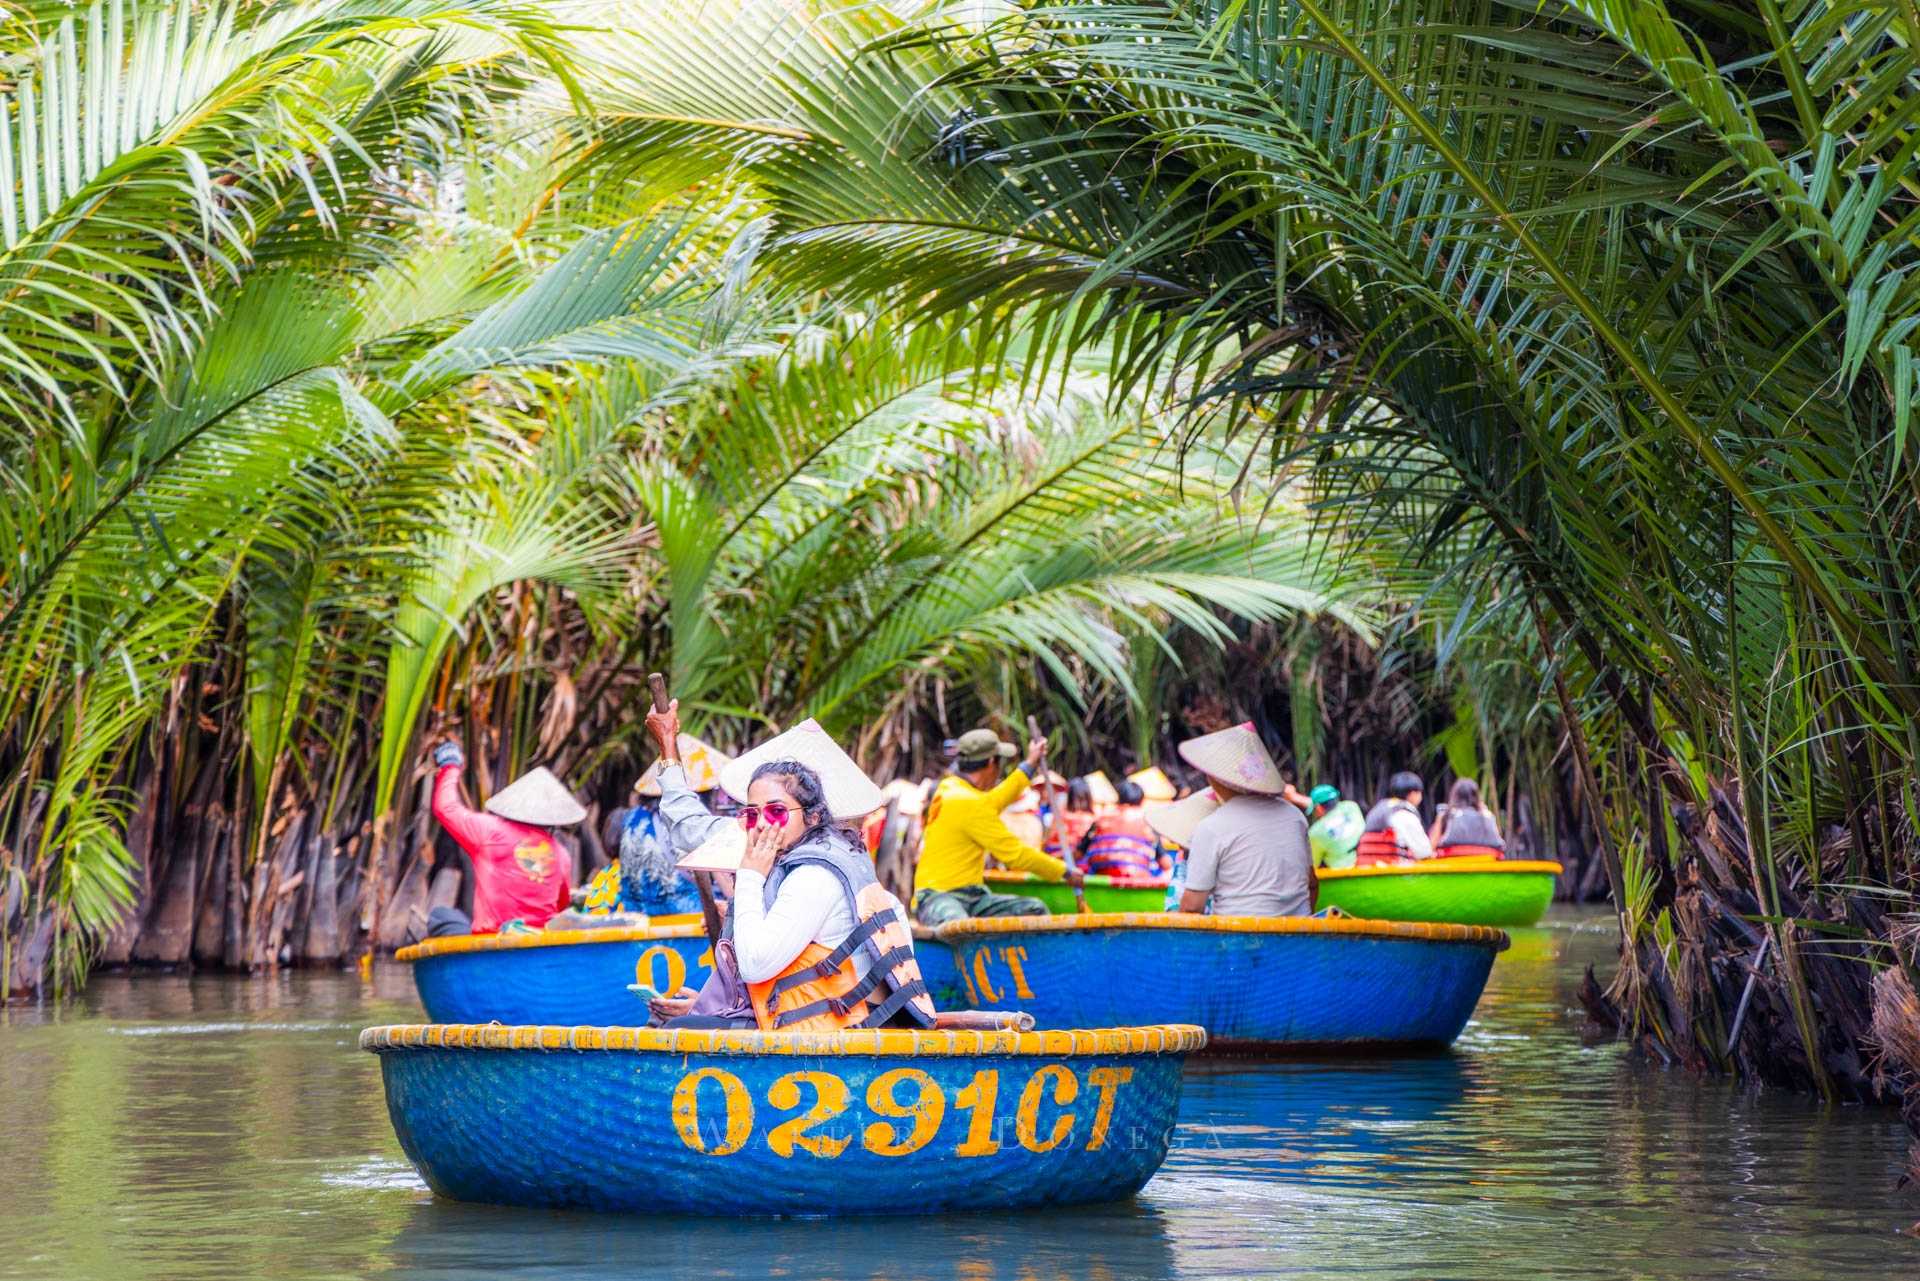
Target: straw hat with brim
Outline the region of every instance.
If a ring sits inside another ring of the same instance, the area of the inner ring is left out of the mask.
[[[1178,791],[1164,772],[1156,766],[1150,766],[1127,776],[1128,780],[1141,787],[1144,799],[1150,801],[1173,801],[1178,795]]]
[[[680,759],[690,785],[695,792],[710,791],[720,785],[720,772],[734,759],[690,735],[681,732],[677,740]],[[655,797],[662,795],[658,777],[666,762],[657,759],[643,774],[635,784],[634,791],[637,795]]]
[[[1211,790],[1203,790],[1179,801],[1150,804],[1143,807],[1142,816],[1149,827],[1165,840],[1183,848],[1190,847],[1195,831],[1201,822],[1217,810],[1221,803]]]
[[[679,860],[676,866],[685,870],[725,872],[737,870],[742,863],[747,846],[747,835],[743,825],[736,822],[730,822],[715,831],[707,840]]]
[[[895,779],[887,784],[882,790],[884,801],[897,801],[897,810],[901,815],[920,816],[924,811],[925,784],[905,779]]]
[[[1118,793],[1102,771],[1094,771],[1084,777],[1091,802],[1097,805],[1113,805],[1118,803]]]
[[[794,759],[816,771],[823,785],[828,807],[835,820],[859,819],[886,804],[884,794],[814,720],[810,719],[754,748],[728,764],[720,771],[720,785],[730,796],[745,799],[754,772],[765,763]]]
[[[587,812],[559,779],[544,767],[537,767],[488,799],[485,809],[510,820],[534,826],[557,827],[577,824],[587,817]]]
[[[1235,791],[1265,795],[1281,795],[1285,786],[1278,769],[1251,724],[1246,723],[1181,743],[1178,748],[1180,756],[1195,769]]]

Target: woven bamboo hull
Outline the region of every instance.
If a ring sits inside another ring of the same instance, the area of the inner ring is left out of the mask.
[[[918,927],[915,932],[914,951],[922,976],[937,1010],[963,1009],[967,1007],[964,988],[960,979],[952,946],[942,940],[922,936],[923,930]]]
[[[411,963],[418,992],[429,1019],[437,1023],[487,1023],[609,1026],[643,1023],[648,1015],[643,1001],[627,987],[637,982],[669,993],[683,984],[698,989],[711,972],[711,953],[700,925],[672,925],[643,928],[545,932],[528,935],[460,936],[434,939],[399,951],[398,959]]]
[[[1404,866],[1390,865],[1344,869],[1326,869],[1319,872],[1319,906],[1335,906],[1355,917],[1378,920],[1443,922],[1520,929],[1538,924],[1551,902],[1560,865],[1554,862],[1460,858]]]
[[[978,1010],[1026,1010],[1042,1028],[1188,1021],[1206,1027],[1212,1048],[1268,1051],[1376,1049],[1449,1045],[1461,1032],[1487,980],[1494,956],[1509,943],[1504,932],[1477,927],[1301,918],[1225,918],[1163,913],[1149,916],[979,919],[949,923],[938,931],[955,949],[968,1000]]]
[[[1135,1193],[1164,1161],[1173,1128],[1185,1055],[1205,1041],[1198,1028],[1113,1029],[1069,1033],[861,1032],[837,1035],[436,1025],[367,1030],[360,1044],[380,1057],[390,1117],[406,1154],[435,1193],[458,1200],[544,1208],[713,1215],[829,1215],[1002,1209],[1117,1200]]]
[[[1167,883],[1163,881],[1129,881],[1094,875],[1086,878],[1084,889],[1089,912],[1158,912],[1164,908]],[[1029,873],[989,869],[985,874],[988,888],[999,893],[1031,896],[1040,899],[1053,914],[1074,915],[1078,910],[1072,888],[1064,882],[1045,882]]]

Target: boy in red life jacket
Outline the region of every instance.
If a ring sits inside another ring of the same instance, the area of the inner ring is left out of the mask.
[[[470,923],[455,908],[435,908],[428,918],[429,934],[494,933],[513,921],[537,930],[570,903],[570,853],[559,841],[556,829],[582,822],[587,813],[552,773],[539,767],[489,799],[484,812],[469,808],[461,797],[460,780],[465,761],[461,749],[449,740],[436,747],[432,813],[472,860],[474,876],[473,918]]]
[[[1119,804],[1111,812],[1097,816],[1081,841],[1081,867],[1088,873],[1132,879],[1157,878],[1170,868],[1171,860],[1165,857],[1154,834],[1145,821],[1142,809],[1144,795],[1141,786],[1129,780],[1117,785]]]

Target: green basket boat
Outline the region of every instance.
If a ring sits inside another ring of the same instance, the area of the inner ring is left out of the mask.
[[[1090,913],[1163,911],[1168,882],[1164,879],[1124,879],[1101,875],[1088,875],[1085,880],[1084,891]],[[994,892],[1029,896],[1040,899],[1055,915],[1072,915],[1078,912],[1072,888],[1064,882],[1043,881],[1031,873],[989,868],[985,873],[986,884]]]
[[[1318,871],[1320,908],[1335,906],[1352,916],[1375,920],[1420,921],[1501,927],[1529,927],[1537,924],[1552,900],[1556,876],[1563,870],[1558,862],[1461,857],[1406,864],[1387,864]]]

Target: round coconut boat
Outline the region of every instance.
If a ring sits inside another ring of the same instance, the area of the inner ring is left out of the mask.
[[[1087,875],[1084,890],[1089,911],[1099,913],[1134,912],[1157,912],[1164,907],[1168,881],[1163,878],[1122,878],[1103,875]],[[992,868],[984,873],[988,888],[998,893],[1030,896],[1039,899],[1056,915],[1073,915],[1078,911],[1072,887],[1064,882],[1043,880],[1031,873]]]
[[[1561,865],[1553,861],[1508,860],[1474,856],[1425,860],[1417,863],[1383,864],[1317,871],[1320,907],[1334,906],[1354,917],[1394,921],[1425,921],[1513,928],[1536,926],[1550,904]]]
[[[669,995],[683,986],[699,989],[711,973],[712,955],[702,927],[697,921],[634,927],[435,937],[397,951],[396,959],[411,964],[416,988],[429,1019],[437,1023],[616,1025],[645,1022],[645,1009],[629,986],[635,984]]]
[[[1207,1040],[1199,1027],[1177,1026],[1062,1032],[873,1030],[830,1033],[433,1025],[371,1028],[359,1044],[379,1057],[391,1121],[406,1155],[435,1193],[455,1200],[543,1208],[710,1215],[842,1215],[1007,1209],[1118,1200],[1134,1194],[1164,1161],[1174,1125],[1184,1058]]]
[[[1482,926],[1295,917],[1221,917],[1176,913],[1101,916],[978,918],[946,923],[937,935],[953,945],[968,1003],[981,1010],[1024,1010],[1044,1028],[1163,1022],[1200,1024],[1216,1050],[1266,1052],[1378,1050],[1449,1045],[1463,1029],[1486,983],[1495,955],[1510,944],[1505,932]]]

